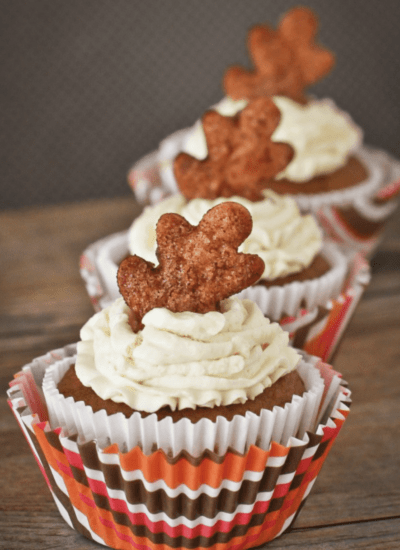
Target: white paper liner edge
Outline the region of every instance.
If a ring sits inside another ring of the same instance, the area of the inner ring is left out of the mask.
[[[375,194],[362,194],[353,201],[353,206],[363,218],[367,219],[374,222],[378,222],[383,221],[391,215],[397,207],[398,200],[392,199],[385,203],[377,204],[373,201]],[[370,149],[369,152],[370,159],[381,166],[381,167],[385,172],[384,183],[390,183],[400,179],[400,162],[389,154],[383,151]]]
[[[95,439],[100,449],[115,443],[125,452],[139,445],[145,454],[151,454],[157,447],[174,456],[185,450],[195,457],[199,456],[207,449],[223,456],[229,447],[240,453],[245,453],[253,443],[267,451],[272,440],[286,446],[291,437],[303,438],[306,431],[313,431],[324,388],[324,383],[313,360],[302,360],[298,368],[307,390],[302,397],[294,396],[291,402],[282,407],[274,407],[273,411],[263,410],[259,416],[248,411],[245,416],[236,416],[230,421],[223,417],[218,417],[216,423],[204,418],[193,425],[187,418],[174,423],[168,418],[158,421],[156,415],[150,415],[142,419],[139,413],[132,415],[128,420],[120,413],[109,416],[103,411],[94,412],[82,402],[76,402],[70,397],[65,399],[55,387],[71,364],[75,362],[75,357],[68,357],[55,363],[46,369],[43,381],[43,389],[48,407],[51,428],[62,427],[64,436],[78,435],[80,443]],[[341,384],[338,377],[337,387]]]
[[[321,253],[332,267],[328,272],[320,277],[306,281],[297,281],[281,286],[274,286],[267,288],[262,285],[254,285],[243,290],[237,295],[242,299],[250,299],[256,302],[265,316],[274,321],[278,321],[284,316],[292,316],[297,314],[303,304],[308,310],[312,310],[318,306],[327,306],[328,302],[338,297],[342,289],[348,269],[348,260],[334,243],[325,241]]]

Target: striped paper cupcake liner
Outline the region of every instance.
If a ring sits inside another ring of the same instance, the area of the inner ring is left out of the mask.
[[[367,257],[372,257],[382,239],[386,220],[391,216],[398,206],[398,196],[400,192],[400,162],[381,151],[371,150],[370,155],[376,164],[381,166],[385,174],[384,179],[385,184],[372,194],[361,195],[349,204],[327,204],[320,207],[316,212],[316,216],[321,226],[330,239],[344,247],[357,251]]]
[[[184,450],[173,457],[161,449],[146,454],[138,445],[124,453],[114,444],[101,448],[96,440],[84,441],[73,435],[66,435],[61,427],[50,427],[40,388],[46,369],[56,362],[74,356],[74,345],[37,359],[25,367],[15,378],[8,393],[10,406],[30,446],[62,516],[69,525],[88,538],[113,548],[124,549],[206,548],[223,550],[229,548],[245,549],[265,543],[280,535],[289,528],[307,497],[329,451],[349,413],[351,392],[331,367],[305,354],[307,361],[312,361],[325,384],[315,429],[307,431],[302,438],[292,437],[287,446],[272,441],[267,450],[253,444],[242,454],[230,448],[221,455],[208,449],[196,457]]]
[[[327,246],[326,250],[328,255],[336,264],[335,272],[329,274],[320,282],[300,284],[292,283],[290,293],[283,287],[273,287],[268,290],[260,285],[245,290],[241,297],[254,300],[266,316],[278,321],[285,330],[291,334],[291,344],[329,362],[340,340],[370,279],[370,271],[368,263],[360,254],[349,255],[348,259],[350,268],[345,278],[346,267],[335,252],[334,247]],[[127,231],[111,235],[92,244],[83,252],[80,262],[80,271],[95,311],[99,311],[110,304],[120,296],[116,280],[118,265],[128,253],[128,244]]]
[[[356,155],[369,172],[369,177],[365,182],[349,188],[338,191],[311,195],[297,194],[293,196],[303,212],[311,212],[315,214],[328,237],[345,247],[370,257],[376,249],[381,239],[385,222],[397,207],[397,197],[400,191],[400,162],[383,151],[364,145],[357,151]],[[192,129],[183,129],[173,134],[161,142],[159,150],[148,155],[135,163],[128,174],[128,182],[133,191],[138,202],[143,205],[154,204],[178,191],[172,168],[172,161],[181,150],[187,134]]]

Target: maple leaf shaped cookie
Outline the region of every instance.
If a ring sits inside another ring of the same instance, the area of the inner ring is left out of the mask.
[[[256,26],[251,29],[248,36],[248,47],[255,69],[254,71],[249,71],[241,67],[235,66],[226,71],[224,79],[224,87],[227,95],[235,99],[250,99],[262,96],[283,95],[301,103],[306,103],[304,89],[326,75],[332,68],[334,64],[334,55],[329,51],[316,44],[315,39],[317,33],[318,21],[314,13],[308,8],[299,7],[291,10],[283,18],[276,31],[267,26]]]
[[[293,157],[293,150],[288,144],[272,142],[271,137],[280,122],[280,112],[270,97],[261,97],[251,102],[234,117],[225,117],[214,111],[208,111],[201,117],[208,148],[208,157],[202,161],[182,152],[174,159],[174,173],[180,190],[187,200],[197,198],[214,199],[220,197],[240,196],[255,201],[263,199],[262,191],[266,186],[267,182],[284,169]]]
[[[214,207],[205,214],[198,226],[193,226],[178,214],[165,214],[160,217],[156,229],[158,266],[137,256],[129,256],[120,265],[117,278],[120,291],[132,312],[130,323],[135,332],[142,327],[141,321],[144,315],[153,308],[165,307],[174,312],[188,311],[202,313],[218,310],[220,301],[255,283],[261,276],[264,270],[264,261],[257,255],[238,253],[237,249],[252,231],[252,219],[247,209],[238,203],[226,202]]]

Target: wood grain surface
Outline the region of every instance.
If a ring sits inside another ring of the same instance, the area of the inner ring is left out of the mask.
[[[0,214],[0,250],[1,256],[0,285],[0,386],[0,454],[1,460],[0,547],[8,550],[33,549],[92,549],[101,547],[85,539],[70,528],[59,515],[52,498],[25,440],[7,405],[5,393],[13,374],[34,358],[50,350],[78,340],[80,327],[94,313],[78,269],[80,254],[88,245],[105,236],[127,228],[140,209],[131,197],[5,212]],[[292,531],[267,545],[272,549],[374,549],[400,549],[400,543],[400,302],[400,215],[396,214],[389,222],[384,239],[372,263],[372,280],[347,330],[334,361],[335,368],[343,373],[354,394],[351,412]]]

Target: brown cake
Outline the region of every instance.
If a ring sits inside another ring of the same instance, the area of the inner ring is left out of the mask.
[[[306,182],[299,184],[284,178],[282,179],[271,181],[267,184],[269,188],[279,193],[292,195],[305,194],[316,194],[327,193],[352,187],[359,184],[368,179],[368,172],[366,167],[362,164],[358,158],[354,157],[350,157],[345,165],[332,173],[316,176]]]
[[[271,387],[267,388],[253,400],[249,400],[245,403],[234,404],[226,406],[216,406],[212,408],[203,407],[194,409],[184,409],[172,411],[169,407],[164,407],[155,412],[158,420],[169,417],[175,422],[187,417],[193,424],[201,419],[206,418],[215,422],[218,416],[222,416],[230,420],[236,415],[245,415],[248,411],[258,415],[262,409],[272,410],[274,406],[282,407],[291,401],[294,395],[302,396],[305,390],[304,384],[296,370],[275,381]],[[57,386],[60,393],[65,397],[72,397],[76,402],[83,401],[87,405],[91,406],[94,412],[105,410],[109,416],[121,412],[127,418],[137,412],[144,418],[150,414],[143,411],[137,411],[133,409],[124,403],[116,403],[110,399],[104,400],[97,395],[91,388],[83,385],[76,375],[74,365],[72,365]]]
[[[296,281],[299,282],[303,281],[308,281],[319,278],[326,274],[331,268],[331,264],[319,253],[312,261],[310,265],[299,272],[282,277],[278,277],[270,281],[264,279],[257,283],[268,288],[274,286],[284,286]]]

